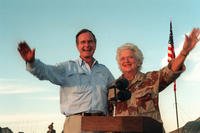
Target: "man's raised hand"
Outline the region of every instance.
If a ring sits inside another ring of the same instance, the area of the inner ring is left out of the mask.
[[[35,49],[31,49],[25,41],[21,42],[18,44],[18,50],[21,56],[25,61],[30,63],[34,61],[35,59]]]

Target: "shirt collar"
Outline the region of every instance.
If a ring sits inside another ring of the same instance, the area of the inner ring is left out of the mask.
[[[139,81],[143,81],[142,80],[144,76],[145,75],[141,72],[139,70],[136,74],[134,79],[130,81],[130,83],[134,83]],[[121,77],[124,77],[122,73]]]
[[[86,62],[79,57],[78,60],[79,65],[82,66],[86,64]],[[98,62],[94,57],[94,63],[93,61],[92,67],[96,64],[98,64]]]

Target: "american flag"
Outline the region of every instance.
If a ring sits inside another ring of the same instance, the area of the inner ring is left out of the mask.
[[[173,37],[172,27],[172,23],[170,20],[170,31],[168,45],[168,62],[169,62],[173,59],[175,58],[174,44]],[[174,91],[176,91],[176,81],[174,81]]]
[[[175,58],[174,43],[173,38],[172,26],[172,23],[170,20],[170,32],[168,44],[168,62],[169,62],[173,59]]]

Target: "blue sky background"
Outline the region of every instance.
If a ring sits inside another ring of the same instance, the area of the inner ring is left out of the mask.
[[[47,124],[54,121],[57,131],[61,130],[64,116],[60,115],[59,98],[59,86],[53,85],[47,81],[40,81],[25,70],[25,64],[18,53],[17,48],[17,43],[24,40],[33,48],[36,48],[36,57],[48,64],[54,64],[71,59],[77,59],[78,53],[75,44],[75,36],[78,31],[83,28],[87,28],[93,31],[97,38],[97,49],[94,57],[101,63],[105,64],[111,71],[116,79],[121,74],[118,68],[115,58],[117,47],[124,43],[129,42],[137,44],[144,54],[144,62],[142,70],[144,72],[155,70],[159,70],[163,65],[167,63],[167,49],[169,34],[169,23],[171,18],[173,22],[173,29],[176,52],[179,52],[184,38],[184,34],[188,34],[194,27],[200,27],[200,2],[195,0],[147,0],[98,0],[26,0],[0,0],[0,95],[0,126],[11,126],[14,131],[22,130],[31,133],[39,122],[43,122],[41,127],[37,129],[37,133],[47,131]],[[200,115],[200,96],[199,84],[200,82],[200,58],[200,46],[198,45],[190,54],[185,62],[187,69],[177,81],[177,91],[179,118],[180,126],[183,126],[186,122],[197,119]],[[171,85],[160,93],[160,99],[159,104],[165,128],[167,132],[176,129],[176,123],[173,86]]]

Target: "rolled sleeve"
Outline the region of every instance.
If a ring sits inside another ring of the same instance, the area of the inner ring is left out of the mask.
[[[169,64],[165,67],[160,70],[160,81],[159,85],[160,83],[159,91],[161,91],[174,81],[180,76],[180,74],[184,72],[185,70],[185,65],[182,66],[180,70],[176,71],[173,71],[171,68],[171,62],[169,62]]]

